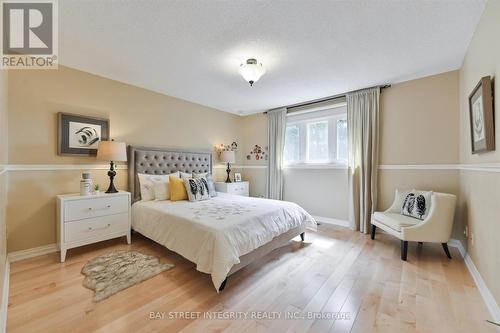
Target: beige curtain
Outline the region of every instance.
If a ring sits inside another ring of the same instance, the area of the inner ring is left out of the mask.
[[[282,200],[283,186],[283,153],[285,141],[286,120],[287,108],[281,108],[274,110],[268,111],[268,138],[269,150],[267,174],[267,197],[270,199]]]
[[[363,233],[368,233],[370,229],[371,216],[377,204],[377,185],[378,151],[379,104],[380,88],[377,87],[347,94],[347,118],[349,154],[348,153],[350,201],[349,204],[350,221],[353,228]]]

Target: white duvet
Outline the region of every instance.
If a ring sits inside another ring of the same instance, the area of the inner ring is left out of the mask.
[[[296,204],[290,202],[238,196],[218,192],[218,196],[208,200],[195,202],[183,201],[140,201],[133,204],[132,209],[132,225],[134,230],[177,253],[196,264],[199,271],[210,274],[214,285],[217,290],[225,279],[232,266],[239,263],[239,257],[246,254],[267,243],[277,236],[299,226],[304,226],[316,230],[316,222],[305,210]]]

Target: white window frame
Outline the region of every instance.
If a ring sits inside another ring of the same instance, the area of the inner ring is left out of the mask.
[[[337,160],[337,151],[338,147],[337,138],[337,120],[346,120],[346,115],[345,104],[334,108],[330,108],[323,110],[306,113],[295,116],[293,115],[288,117],[286,126],[298,126],[299,130],[299,161],[284,161],[284,168],[339,168],[343,169],[347,168],[347,161],[341,160]],[[329,157],[327,161],[316,162],[308,160],[308,124],[319,122],[328,120],[328,145]]]

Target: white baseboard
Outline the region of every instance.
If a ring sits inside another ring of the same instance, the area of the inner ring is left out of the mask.
[[[450,239],[449,243],[448,241],[448,246],[457,248],[460,253],[460,255],[463,257],[461,258],[465,258],[466,254],[466,251],[464,247],[463,246],[462,242],[457,239]]]
[[[58,248],[56,244],[48,244],[50,245],[46,245],[30,249],[23,250],[9,253],[8,258],[10,262],[14,262],[34,257],[46,254],[53,253],[58,251]]]
[[[313,216],[314,219],[318,222],[328,224],[336,225],[341,226],[352,229],[352,228],[349,221],[325,217],[317,216]]]
[[[9,292],[10,270],[10,263],[8,259],[6,259],[4,276],[2,277],[3,279],[3,283],[2,298],[0,306],[0,331],[1,333],[5,333],[7,330],[7,316],[8,304]]]
[[[449,246],[457,248],[462,256],[467,267],[489,311],[493,321],[500,323],[500,308],[498,304],[493,296],[479,272],[472,259],[463,246],[462,242],[456,239],[451,239],[448,243]]]

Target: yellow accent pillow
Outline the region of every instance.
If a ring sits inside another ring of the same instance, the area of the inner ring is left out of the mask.
[[[169,180],[170,200],[173,201],[188,200],[188,195],[186,190],[185,187],[183,179],[173,176],[169,176]]]

